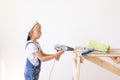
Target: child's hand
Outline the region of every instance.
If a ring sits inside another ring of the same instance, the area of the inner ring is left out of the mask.
[[[56,54],[55,58],[57,59],[61,58],[59,57],[65,52],[63,51],[58,51]]]

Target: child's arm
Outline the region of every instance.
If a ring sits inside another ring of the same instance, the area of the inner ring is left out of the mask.
[[[52,59],[60,57],[64,52],[65,51],[60,51],[55,54],[47,54],[43,53],[42,49],[41,51],[39,51],[35,52],[35,54],[40,60],[44,62],[44,61],[48,61]]]
[[[44,53],[41,49],[41,54],[42,52],[43,56],[51,56],[55,54],[50,54]]]

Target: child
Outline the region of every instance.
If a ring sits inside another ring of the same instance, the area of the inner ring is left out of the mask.
[[[31,26],[30,24],[27,32],[28,32],[27,44],[26,45],[25,51],[27,54],[27,58],[26,63],[25,70],[24,74],[25,80],[37,80],[39,79],[39,75],[41,66],[41,62],[48,61],[55,58],[59,58],[64,52],[65,51],[60,51],[54,54],[47,54],[43,52],[41,48],[39,43],[37,42],[37,38],[38,39],[40,38],[42,33],[41,30],[41,26],[38,22],[34,22]]]

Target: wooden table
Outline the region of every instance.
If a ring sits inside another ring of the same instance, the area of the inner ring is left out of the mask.
[[[75,56],[74,57],[73,61],[74,65],[74,73],[73,80],[80,80],[80,65],[83,61],[83,59],[85,59],[101,67],[102,68],[103,68],[119,76],[120,76],[120,68],[117,67],[108,62],[104,61],[106,60],[100,59],[100,57],[114,57],[119,56],[120,58],[120,49],[114,48],[115,49],[110,49],[109,51],[105,53],[106,52],[94,51],[85,56],[81,56],[81,54],[80,56],[81,52],[76,50],[73,52]]]

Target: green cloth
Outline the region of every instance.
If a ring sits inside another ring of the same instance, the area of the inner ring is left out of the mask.
[[[92,40],[91,40],[88,45],[88,47],[93,48],[96,50],[104,52],[107,52],[110,48],[110,46],[96,41]]]

